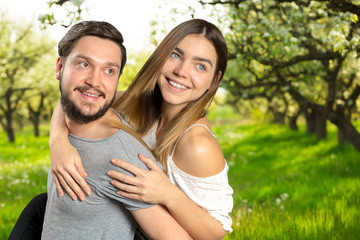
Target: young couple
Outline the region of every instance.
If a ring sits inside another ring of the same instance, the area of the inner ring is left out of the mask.
[[[60,81],[61,99],[54,112],[51,124],[50,148],[52,157],[48,180],[48,194],[39,195],[25,208],[11,234],[9,239],[26,239],[27,234],[42,233],[42,239],[133,239],[137,223],[150,239],[222,239],[227,233],[232,231],[230,214],[233,204],[232,196],[233,191],[228,182],[227,173],[229,168],[224,159],[219,145],[210,130],[210,125],[205,113],[215,94],[224,75],[227,63],[227,49],[225,40],[219,29],[207,21],[195,19],[182,23],[173,29],[158,46],[125,92],[116,92],[118,80],[126,61],[126,52],[120,32],[107,22],[85,21],[74,25],[59,43],[59,56],[56,66],[56,78]],[[39,223],[29,223],[39,209]],[[41,220],[46,203],[43,230]]]

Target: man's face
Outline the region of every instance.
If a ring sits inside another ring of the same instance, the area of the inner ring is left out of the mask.
[[[121,50],[117,43],[110,40],[92,36],[87,36],[79,39],[75,46],[65,61],[58,59],[56,70],[56,76],[60,81],[61,101],[64,112],[70,119],[78,123],[88,123],[102,117],[108,110],[111,106],[114,100],[120,71],[121,61]]]

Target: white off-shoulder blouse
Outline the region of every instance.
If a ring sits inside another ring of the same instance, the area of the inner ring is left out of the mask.
[[[208,211],[210,215],[219,221],[222,225],[225,231],[232,232],[232,218],[228,215],[232,212],[233,206],[233,190],[229,184],[227,173],[228,173],[229,167],[225,160],[225,168],[219,173],[212,176],[203,178],[192,176],[178,168],[172,158],[176,147],[177,141],[171,155],[169,156],[167,165],[168,169],[168,176],[171,182],[184,192],[187,196],[190,199],[201,207]],[[150,148],[153,148],[156,141],[156,132],[157,124],[154,126],[143,139],[148,144]],[[201,124],[194,124],[184,131],[185,132],[193,127],[198,126],[204,127],[214,136],[206,126]],[[181,135],[178,140],[180,139]]]

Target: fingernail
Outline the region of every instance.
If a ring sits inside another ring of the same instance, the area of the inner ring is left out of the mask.
[[[112,163],[115,164],[117,164],[117,160],[116,159],[112,159]]]
[[[106,174],[108,174],[108,176],[112,176],[112,172],[110,171]]]
[[[87,190],[86,193],[89,197],[91,195],[91,191],[89,190]]]
[[[76,201],[75,200],[78,198],[76,196],[72,196],[72,200]]]
[[[84,201],[85,197],[84,196],[80,196],[80,200],[83,201]]]
[[[139,157],[144,157],[144,155],[140,154],[139,153]]]

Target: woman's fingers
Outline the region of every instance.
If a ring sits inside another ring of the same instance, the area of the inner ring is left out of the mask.
[[[62,187],[73,200],[76,200],[77,199],[77,195],[72,190],[64,179],[61,175],[57,175],[57,177]]]
[[[138,156],[141,161],[150,169],[148,170],[161,170],[160,168],[152,159],[141,154],[138,155]]]
[[[57,172],[53,171],[53,177],[54,175],[58,179],[60,183],[63,188],[73,200],[76,200],[78,198],[83,201],[85,198],[85,196],[83,192],[79,186],[74,178],[65,171]],[[84,180],[80,177],[80,178],[78,176],[78,179],[80,179]],[[55,177],[54,178],[55,181]]]
[[[68,183],[73,190],[75,191],[79,198],[80,198],[79,194],[82,194],[82,190],[83,191],[89,196],[91,193],[91,189],[86,181],[80,174],[81,174],[80,171],[76,171],[79,169],[70,169],[68,170],[69,182]],[[73,179],[75,180],[75,182],[70,180]]]
[[[112,179],[111,184],[117,188],[121,191],[123,191],[129,193],[138,194],[138,188],[135,186],[123,183],[119,181],[113,180]]]
[[[87,177],[87,173],[84,168],[83,166],[80,158],[76,158],[75,160],[75,164],[76,168],[81,176],[82,177],[84,178]],[[85,190],[84,187],[83,189]]]
[[[124,191],[120,191],[120,190],[116,193],[119,194],[121,196],[131,199],[132,199],[140,201],[145,202],[140,195],[126,192]]]
[[[132,185],[136,185],[140,182],[135,177],[131,176],[128,175],[120,172],[114,171],[110,171],[106,174],[108,174],[108,176],[121,182],[127,184]]]
[[[84,193],[81,188],[81,184],[88,187],[88,186],[86,182],[78,173],[79,172],[73,173],[75,172],[65,172],[63,175],[63,177],[67,184],[70,189],[75,193],[78,198],[82,201],[86,198],[85,197]],[[74,178],[71,176],[75,176]],[[88,189],[87,191],[89,191]],[[88,194],[87,192],[86,194]]]
[[[64,195],[64,193],[61,185],[59,180],[56,175],[53,174],[53,178],[58,192],[60,197],[63,197]]]
[[[132,173],[132,174],[136,176],[140,175],[143,171],[147,171],[145,170],[140,168],[132,164],[122,160],[118,159],[112,159],[111,163],[112,162],[115,165],[127,171]]]

